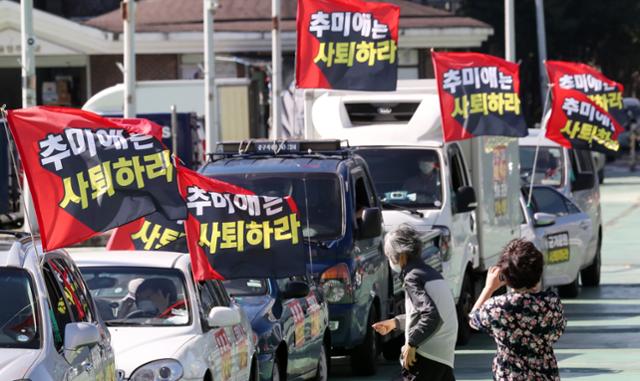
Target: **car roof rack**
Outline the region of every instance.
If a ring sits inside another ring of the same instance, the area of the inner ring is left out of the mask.
[[[0,235],[10,235],[16,238],[17,239],[21,239],[29,236],[31,234],[28,232],[23,231],[5,230],[0,230]]]
[[[352,154],[347,140],[312,140],[290,139],[279,140],[259,139],[250,139],[241,141],[218,142],[216,152],[208,154],[209,160],[214,161],[225,158],[252,157],[309,157],[322,158],[339,156],[345,158]]]

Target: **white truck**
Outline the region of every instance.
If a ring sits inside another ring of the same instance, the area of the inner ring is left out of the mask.
[[[458,306],[459,332],[459,343],[466,343],[471,332],[467,322],[467,316],[475,300],[487,269],[496,263],[502,248],[512,239],[520,237],[520,223],[522,218],[519,205],[520,189],[518,140],[499,137],[478,137],[466,141],[443,143],[439,103],[435,80],[412,81],[399,81],[397,91],[374,93],[318,90],[306,90],[304,98],[304,132],[307,138],[333,138],[346,139],[367,162],[384,209],[383,216],[386,229],[408,222],[421,231],[438,229],[442,232],[440,246],[443,253],[443,275],[449,282]]]

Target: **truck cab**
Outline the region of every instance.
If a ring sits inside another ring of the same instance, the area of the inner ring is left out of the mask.
[[[497,137],[480,137],[458,142],[444,142],[442,133],[439,101],[435,81],[431,80],[398,81],[398,89],[393,92],[370,93],[328,90],[306,90],[304,100],[304,129],[306,138],[347,139],[354,148],[355,152],[367,161],[382,206],[386,230],[403,223],[410,223],[422,232],[437,228],[441,232],[439,243],[442,253],[444,278],[448,280],[458,307],[459,329],[459,343],[466,343],[471,333],[467,321],[467,315],[473,305],[487,269],[497,263],[501,250],[507,242],[520,236],[520,206],[519,161],[517,139]]]
[[[392,315],[393,283],[387,261],[383,253],[383,226],[380,200],[376,195],[366,162],[358,155],[341,145],[340,141],[250,142],[222,143],[209,162],[200,169],[201,174],[237,185],[261,195],[292,196],[298,206],[308,260],[308,268],[322,289],[329,306],[329,320],[332,354],[349,354],[354,372],[361,375],[375,373],[380,340],[371,327],[374,322]]]

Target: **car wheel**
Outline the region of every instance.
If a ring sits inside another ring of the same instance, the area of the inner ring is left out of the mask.
[[[281,370],[279,362],[278,357],[276,357],[273,364],[272,374],[271,381],[281,381],[280,370]]]
[[[467,344],[469,341],[473,331],[469,324],[469,320],[468,316],[472,308],[475,301],[475,293],[473,281],[470,272],[466,271],[463,282],[459,299],[456,308],[458,323],[458,329],[457,344],[462,346]]]
[[[579,276],[577,275],[575,280],[572,283],[558,287],[559,295],[560,297],[565,298],[574,298],[578,296],[579,290]]]
[[[595,257],[591,265],[582,270],[580,274],[581,280],[582,285],[586,287],[597,287],[600,285],[601,271],[601,246],[599,241]]]
[[[367,329],[363,343],[355,347],[351,352],[350,361],[352,369],[355,375],[362,376],[368,376],[373,375],[377,372],[378,340],[377,335],[371,326],[376,322],[376,314],[375,307],[372,307],[369,314],[367,325]]]
[[[327,349],[324,343],[321,346],[320,355],[317,367],[316,376],[315,381],[327,381],[328,379],[329,368],[328,365],[328,358]]]

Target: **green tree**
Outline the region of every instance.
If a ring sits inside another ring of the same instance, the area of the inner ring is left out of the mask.
[[[636,0],[618,0],[612,1],[590,0],[545,0],[545,9],[547,48],[547,59],[580,62],[586,63],[600,69],[606,76],[623,84],[627,96],[640,95],[640,2]],[[516,56],[521,65],[521,94],[524,110],[530,125],[540,120],[541,110],[535,11],[535,0],[516,0]],[[479,51],[499,56],[504,56],[504,0],[464,0],[458,14],[479,19],[493,26],[495,32]]]

